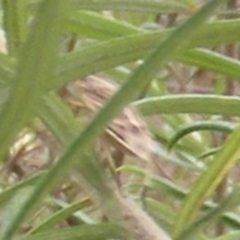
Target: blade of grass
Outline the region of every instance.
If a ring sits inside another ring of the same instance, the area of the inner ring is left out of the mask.
[[[82,37],[84,36],[88,38],[91,38],[99,40],[107,40],[111,38],[118,37],[126,35],[134,34],[140,32],[141,32],[141,30],[131,25],[126,23],[124,25],[122,22],[104,17],[99,14],[83,11],[76,11],[78,12],[73,12],[70,19],[64,24],[64,29],[69,32],[73,33]]]
[[[211,240],[238,240],[240,237],[240,232],[239,230],[237,231],[232,231],[228,233],[227,233],[224,235],[220,237],[215,238],[211,238]]]
[[[155,176],[150,174],[149,175],[150,183],[151,183],[150,187],[155,191],[160,194],[164,192],[175,200],[183,200],[186,196],[188,193],[188,191],[181,189],[176,185],[169,181],[168,180],[159,178],[159,176]],[[221,219],[229,226],[236,229],[240,227],[240,223],[237,214],[231,214],[225,212],[221,215]],[[124,165],[118,170],[129,172],[130,174],[134,174],[139,175],[143,178],[145,174],[149,174],[142,169],[138,167],[129,165]],[[216,204],[208,201],[209,202],[205,202],[203,206],[203,210],[205,210],[209,212],[213,212],[216,210],[214,210],[217,206]],[[235,195],[235,193],[232,194]]]
[[[17,54],[19,52],[19,48],[25,41],[27,33],[27,1],[25,0],[13,1],[15,0],[3,0],[3,9],[4,17],[3,15],[4,24],[4,28],[6,33],[8,48],[8,53],[11,55]]]
[[[0,206],[4,205],[17,191],[30,185],[35,185],[40,178],[44,176],[45,172],[41,172],[33,176],[22,181],[21,181],[13,186],[12,186],[8,188],[3,190],[0,194]]]
[[[72,215],[73,213],[85,207],[92,205],[92,201],[88,198],[84,198],[79,201],[75,202],[64,208],[51,215],[50,217],[42,222],[38,225],[29,231],[28,235],[36,234],[36,233],[45,231],[49,229],[52,229],[56,223],[60,222],[60,221],[65,219]]]
[[[0,78],[1,84],[4,84],[9,83],[8,81],[13,75],[15,71],[15,61],[11,58],[8,56],[4,54],[0,53]]]
[[[140,100],[135,102],[134,105],[142,114],[147,116],[159,113],[159,114],[168,113],[166,114],[181,113],[192,113],[211,114],[229,116],[240,116],[240,97],[230,96],[207,95],[197,94],[187,94],[185,95],[174,95],[158,97],[153,97],[146,99]]]
[[[5,104],[0,116],[1,121],[0,130],[0,159],[3,160],[9,146],[12,142],[16,135],[27,123],[33,116],[35,108],[40,101],[40,97],[44,94],[53,78],[53,74],[55,67],[55,62],[57,46],[61,24],[61,20],[64,16],[63,9],[66,10],[65,3],[67,1],[45,1],[41,6],[36,17],[36,20],[19,60],[18,65],[17,73],[11,83],[11,88],[7,103]]]
[[[167,37],[174,30],[166,30],[157,32],[143,33],[126,36],[123,38],[117,38],[96,44],[73,53],[63,56],[59,61],[59,69],[56,80],[55,87],[59,86],[70,81],[102,70],[107,69],[144,57],[154,49],[160,41]],[[232,21],[221,21],[205,24],[199,30],[197,36],[192,40],[188,40],[188,48],[205,46],[210,47],[235,42],[239,40],[238,31],[240,24],[239,20]],[[176,55],[177,60],[191,64],[218,72],[235,77],[240,79],[239,68],[239,62],[210,51],[207,54],[207,50],[193,50],[189,53],[181,53]],[[79,65],[84,66],[79,69]]]
[[[237,81],[240,81],[239,78],[240,61],[237,60],[223,55],[213,51],[206,49],[201,49],[197,48],[199,49],[194,49],[187,51],[179,56],[175,59],[183,63],[199,67],[200,68],[209,70],[214,72],[218,74],[222,74],[231,78],[236,78]]]
[[[9,225],[11,225],[12,220],[15,218],[21,208],[21,206],[23,206],[27,200],[33,189],[33,187],[31,186],[29,186],[25,188],[22,188],[16,192],[15,193],[15,194],[9,202],[4,210],[3,214],[3,218],[4,220],[1,226],[0,233],[0,239],[3,239],[4,233],[9,227]]]
[[[23,207],[18,215],[14,220],[9,228],[5,233],[3,240],[9,240],[30,209],[48,189],[54,185],[59,176],[63,174],[63,169],[67,169],[77,160],[83,161],[81,158],[95,140],[104,130],[111,119],[116,116],[123,107],[130,102],[131,99],[139,93],[142,89],[155,75],[163,64],[186,47],[186,38],[192,37],[197,32],[197,28],[202,24],[205,19],[211,15],[212,11],[218,7],[224,0],[213,0],[209,2],[198,12],[186,22],[180,26],[166,39],[158,47],[150,56],[143,65],[139,67],[125,84],[109,101],[76,139],[60,158],[56,165],[51,169],[47,175],[36,188],[24,207]]]
[[[237,187],[233,188],[232,192],[225,198],[223,200],[217,207],[213,209],[190,226],[187,230],[182,233],[180,237],[179,236],[177,240],[185,240],[192,239],[194,235],[198,235],[198,231],[202,229],[204,226],[208,225],[223,213],[231,209],[232,209],[236,208],[239,204],[240,190],[238,185]]]
[[[181,235],[182,232],[184,232],[194,220],[200,207],[206,198],[211,195],[221,181],[232,166],[234,165],[238,158],[240,153],[239,145],[240,139],[240,127],[238,127],[229,137],[225,142],[220,150],[216,154],[206,171],[202,173],[195,183],[190,192],[186,198],[183,202],[174,225],[174,235],[176,238]]]
[[[55,230],[51,230],[28,236],[21,238],[17,238],[14,240],[44,240],[48,239],[69,240],[86,240],[86,239],[90,240],[111,239],[126,239],[127,237],[127,232],[122,228],[115,224],[107,223],[102,223],[104,224],[99,224],[87,225],[64,228]]]
[[[189,134],[195,131],[209,130],[210,131],[218,131],[226,133],[231,133],[234,129],[236,125],[230,123],[226,121],[214,121],[211,120],[207,121],[202,121],[196,122],[189,124],[187,124],[179,128],[170,139],[169,141],[168,148],[170,149],[182,138],[188,134]]]
[[[85,48],[75,53],[69,54],[60,58],[58,64],[58,71],[55,82],[51,85],[50,89],[58,87],[65,83],[102,70],[107,69],[145,57],[148,53],[154,49],[159,41],[172,32],[168,30],[168,31],[153,32],[133,35],[96,44]],[[205,49],[195,49],[180,54],[175,57],[178,61],[214,71],[240,80],[240,62]],[[238,31],[240,24],[240,20],[229,20],[227,21],[217,21],[203,25],[199,31],[199,36],[194,41],[190,41],[191,43],[189,47],[204,46],[215,46],[221,44],[233,43],[239,40]],[[13,67],[6,65],[6,61],[0,62],[4,68],[0,68],[4,78],[7,75],[5,70]],[[213,32],[218,37],[213,36]],[[81,64],[82,68],[78,68]]]
[[[75,0],[73,1],[75,8],[78,8],[82,10],[95,10],[100,11],[105,10],[128,11],[148,13],[163,13],[176,12],[188,10],[188,9],[191,5],[191,1],[185,0],[178,1],[176,0],[170,0],[166,1],[164,0],[160,0],[156,1],[156,0],[147,1],[131,0],[132,1],[124,0],[125,1],[119,0],[114,0],[110,1],[106,0],[95,1],[91,0]],[[40,0],[31,0],[30,3],[33,8],[39,1]]]
[[[40,105],[38,109],[37,114],[42,120],[51,130],[60,141],[66,146],[73,140],[76,135],[81,129],[81,125],[79,121],[75,118],[72,112],[63,102],[58,95],[53,92],[51,92],[44,97],[43,100],[42,104]]]

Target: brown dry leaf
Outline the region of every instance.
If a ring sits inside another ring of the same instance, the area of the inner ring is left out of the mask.
[[[105,136],[104,140],[113,148],[123,153],[143,160],[148,161],[152,158],[153,148],[154,144],[153,143],[152,136],[137,111],[131,106],[127,106],[122,111],[112,122],[105,131]],[[65,90],[63,90],[60,94],[76,114],[81,113],[86,113],[83,117],[88,119],[94,116],[94,115],[111,96],[115,93],[118,88],[118,85],[111,81],[94,76],[89,76],[82,80],[79,80],[69,84]]]

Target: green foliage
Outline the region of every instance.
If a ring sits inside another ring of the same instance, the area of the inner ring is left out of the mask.
[[[233,168],[238,166],[240,134],[238,125],[240,101],[234,90],[233,82],[237,85],[240,78],[240,61],[233,58],[238,47],[240,22],[238,18],[222,19],[223,13],[229,10],[230,5],[224,6],[224,1],[216,0],[208,1],[200,7],[192,1],[158,0],[107,1],[27,0],[2,0],[2,28],[5,32],[8,55],[0,52],[0,155],[2,171],[8,170],[7,180],[3,173],[0,197],[1,219],[0,240],[59,239],[137,239],[139,236],[135,228],[146,225],[147,239],[157,229],[162,240],[177,239],[238,239],[240,222],[238,205],[239,193],[238,178]],[[131,165],[125,162],[116,174],[123,175],[124,180],[120,190],[115,185],[114,178],[100,161],[100,153],[93,147],[111,121],[129,104],[136,108],[144,117],[154,138],[154,168],[143,166],[140,160]],[[61,89],[68,83],[92,74],[100,74],[121,84],[119,89],[88,123],[76,117],[61,97]],[[11,168],[21,157],[40,136],[44,128],[51,136],[45,137],[38,153],[43,154],[45,144],[48,149],[58,151],[54,157],[50,154],[51,163],[44,165],[44,171],[40,170],[27,176],[16,177],[16,169]],[[141,206],[141,187],[146,184],[148,189],[143,210]],[[200,72],[211,73],[211,77],[200,77],[200,82],[197,76]],[[132,206],[129,211],[125,205],[130,198]],[[221,89],[221,93],[215,95],[216,89]],[[202,85],[206,93],[194,93],[202,91]],[[166,17],[167,21],[161,20],[162,15]],[[51,145],[52,137],[55,142]]]

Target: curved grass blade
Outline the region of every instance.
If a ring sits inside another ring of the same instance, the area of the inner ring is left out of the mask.
[[[176,95],[178,94],[174,95],[157,97],[151,97],[146,99],[140,100],[135,102],[134,105],[142,114],[147,116],[155,114],[160,114],[189,113],[212,114],[216,115],[231,116],[240,116],[240,97],[230,96],[209,95],[195,94]]]
[[[201,121],[192,123],[181,127],[182,128],[177,129],[176,133],[170,138],[168,146],[169,150],[171,150],[174,145],[182,138],[188,134],[189,134],[195,131],[205,130],[214,131],[218,131],[226,133],[230,133],[234,130],[235,126],[229,122],[223,121],[213,121],[209,120],[211,121]]]

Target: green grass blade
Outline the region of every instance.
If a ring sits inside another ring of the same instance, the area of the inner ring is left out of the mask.
[[[187,228],[192,224],[198,212],[199,208],[203,203],[206,198],[211,195],[221,181],[225,176],[230,169],[236,162],[239,156],[240,152],[239,146],[240,138],[240,128],[238,127],[229,137],[226,141],[221,149],[217,153],[205,172],[204,171],[197,180],[189,193],[186,198],[183,202],[174,225],[174,236],[177,237]]]
[[[176,60],[180,61],[180,62],[198,67],[204,69],[212,71],[218,74],[222,74],[229,77],[234,78],[236,78],[236,81],[240,81],[240,76],[239,72],[240,66],[240,61],[237,60],[223,55],[216,52],[205,49],[193,49],[188,51],[187,51],[179,56],[177,56]]]
[[[51,215],[49,218],[45,220],[35,227],[29,231],[28,235],[36,234],[36,233],[45,231],[49,229],[52,229],[55,225],[56,224],[63,220],[64,220],[70,216],[75,212],[85,207],[91,206],[92,202],[89,198],[84,198],[79,201],[75,202]]]
[[[152,0],[148,1],[130,0],[132,1],[124,0],[125,1],[119,0],[100,0],[96,1],[92,0],[75,0],[71,2],[73,2],[75,6],[75,8],[78,8],[82,10],[94,10],[99,11],[106,10],[121,11],[125,11],[149,13],[167,13],[183,11],[188,10],[188,9],[190,5],[190,1],[186,0],[176,1],[178,0],[167,0],[169,1],[161,0]],[[38,0],[31,0],[30,3],[33,8],[35,4],[39,2],[39,0]]]
[[[17,191],[30,185],[35,185],[40,178],[44,176],[45,172],[41,172],[31,177],[21,181],[18,183],[3,190],[0,194],[0,206],[3,206]]]
[[[70,19],[64,24],[64,28],[71,33],[73,33],[82,37],[84,36],[88,38],[91,38],[99,40],[107,40],[111,38],[124,36],[141,32],[141,30],[129,24],[123,23],[119,21],[107,18],[95,13],[83,11],[72,12]]]
[[[29,187],[31,186],[24,188],[18,190],[15,194],[10,200],[4,210],[3,216],[4,220],[0,230],[0,239],[4,239],[4,237],[5,233],[11,224],[14,218],[15,219],[19,212],[21,208],[25,203],[27,200],[33,189],[33,187]]]
[[[61,10],[65,9],[65,1],[45,1],[45,3],[41,5],[34,25],[19,60],[17,72],[12,83],[8,99],[0,116],[1,121],[0,130],[0,159],[3,160],[9,146],[12,142],[16,135],[30,120],[34,115],[34,111],[42,96],[50,85],[55,67],[55,61],[61,23],[60,22],[64,14]]]
[[[220,237],[214,238],[210,240],[238,240],[240,237],[240,231],[232,231],[234,232],[230,232]]]
[[[165,31],[137,34],[100,43],[85,48],[75,53],[71,53],[59,59],[58,73],[56,78],[56,82],[50,87],[55,88],[71,80],[74,80],[93,73],[114,67],[118,65],[130,62],[144,57],[153,50],[161,39],[163,40],[171,31]],[[208,69],[234,78],[240,79],[240,66],[239,61],[229,58],[205,49],[195,49],[180,54],[176,56],[176,60],[202,68]],[[240,20],[229,20],[227,21],[218,21],[204,25],[199,29],[200,35],[194,41],[190,41],[190,47],[202,46],[215,46],[221,44],[225,44],[232,43],[240,40],[239,32]],[[0,69],[6,75],[5,69],[11,69],[15,67],[4,64],[4,69]],[[216,38],[212,36],[213,32],[217,36],[222,36]],[[78,68],[81,64],[82,68]]]
[[[184,232],[181,235],[177,240],[186,240],[191,239],[196,235],[197,235],[199,230],[201,230],[204,226],[208,225],[218,217],[225,212],[231,209],[232,209],[236,208],[239,204],[240,190],[238,185],[237,187],[233,188],[232,192],[225,198],[223,199],[219,205],[211,210],[197,221],[197,222],[194,223]]]
[[[126,239],[127,235],[126,231],[122,228],[114,224],[108,223],[104,223],[106,224],[99,224],[87,225],[65,228],[54,230],[48,231],[32,235],[26,237],[14,239],[17,240],[44,240],[48,239],[67,240],[90,240],[111,239]]]
[[[164,30],[166,31],[161,31],[146,33],[141,33],[114,39],[95,44],[85,48],[77,52],[65,55],[59,61],[59,69],[54,87],[57,87],[71,80],[74,80],[93,73],[114,67],[118,65],[130,62],[144,57],[152,51],[156,47],[159,42],[171,34],[173,30]],[[240,40],[240,33],[238,30],[240,26],[240,20],[230,20],[228,21],[218,21],[206,24],[202,26],[194,40],[188,40],[188,48],[197,47],[209,47],[236,42]],[[176,55],[176,59],[179,61],[214,71],[234,77],[240,78],[239,61],[224,57],[211,51],[198,49],[188,52],[184,52]],[[81,64],[82,68],[78,68]]]
[[[235,126],[232,124],[228,122],[224,121],[213,121],[209,120],[211,121],[202,121],[196,122],[189,124],[183,126],[178,129],[174,135],[170,138],[168,148],[170,149],[182,138],[188,134],[189,134],[195,131],[209,130],[210,131],[218,131],[226,133],[230,133],[234,130]]]
[[[11,55],[17,54],[19,52],[19,48],[25,41],[27,33],[27,1],[25,0],[13,1],[15,0],[3,0],[3,10],[4,16],[3,21],[4,19],[4,26],[6,34],[7,40],[8,49],[8,53]]]
[[[132,174],[143,177],[147,174],[149,179],[150,183],[149,185],[151,189],[155,189],[153,190],[160,193],[163,192],[174,199],[182,200],[185,196],[187,193],[185,190],[181,189],[175,184],[173,183],[169,180],[162,178],[153,175],[148,173],[141,168],[134,166],[129,165],[125,165],[121,167],[120,166],[119,171],[127,172],[130,174]]]
[[[146,116],[155,114],[159,113],[160,114],[189,113],[212,114],[218,115],[229,116],[240,116],[240,98],[235,96],[206,95],[198,94],[188,94],[184,95],[174,95],[158,97],[153,97],[146,99],[140,100],[134,103],[134,104],[141,113]]]
[[[62,99],[53,92],[51,92],[44,97],[42,103],[39,107],[37,111],[37,114],[41,119],[49,128],[60,141],[66,146],[73,140],[76,135],[81,129],[81,125],[79,121],[75,118],[71,110],[63,103]]]
[[[153,54],[148,58],[144,64],[137,69],[132,77],[126,83],[110,100],[76,139],[60,158],[57,164],[49,172],[37,187],[22,210],[6,232],[4,240],[9,240],[21,222],[35,202],[50,188],[63,173],[62,169],[68,169],[76,160],[80,160],[81,164],[86,164],[81,159],[84,155],[86,150],[88,150],[97,137],[102,133],[111,119],[116,116],[123,107],[130,102],[132,98],[138,94],[155,75],[164,63],[186,47],[186,36],[189,38],[197,33],[197,27],[201,25],[207,17],[211,15],[212,11],[224,1],[214,0],[206,4],[202,9],[186,22],[174,31],[165,41],[161,43]],[[110,192],[106,191],[105,194]]]
[[[8,56],[4,54],[0,53],[0,80],[1,84],[6,84],[10,78],[11,75],[12,77],[15,70],[15,67],[14,60]]]

